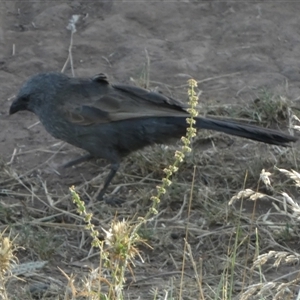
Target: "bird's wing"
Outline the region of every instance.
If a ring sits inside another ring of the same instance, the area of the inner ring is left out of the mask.
[[[143,117],[183,116],[188,116],[182,103],[174,99],[155,92],[133,86],[120,84],[110,84],[104,74],[98,74],[90,80],[71,79],[72,87],[71,93],[73,96],[68,100],[63,103],[62,108],[64,115],[70,122],[79,124],[85,126],[101,123],[105,123]]]

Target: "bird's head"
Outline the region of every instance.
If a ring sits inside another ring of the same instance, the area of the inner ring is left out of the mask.
[[[47,102],[47,96],[54,94],[58,86],[67,76],[60,73],[42,73],[31,77],[28,81],[24,83],[16,97],[10,107],[9,113],[10,115],[23,110],[27,110],[38,114],[39,109],[43,107]]]
[[[11,105],[9,110],[9,114],[11,115],[19,111],[25,110],[29,110],[28,107],[29,109],[30,96],[28,95],[18,95],[15,99]]]

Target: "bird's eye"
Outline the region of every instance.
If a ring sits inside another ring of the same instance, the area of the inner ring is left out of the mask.
[[[23,102],[28,103],[30,99],[30,97],[28,96],[23,96],[18,99],[21,100]]]

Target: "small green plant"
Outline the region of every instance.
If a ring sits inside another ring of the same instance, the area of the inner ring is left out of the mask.
[[[70,191],[74,202],[77,206],[77,212],[84,216],[84,220],[86,223],[86,229],[90,232],[92,239],[92,246],[100,249],[100,268],[102,264],[104,268],[109,271],[111,277],[110,281],[105,278],[100,274],[99,282],[104,282],[108,284],[108,291],[107,295],[102,295],[100,288],[98,294],[105,299],[123,299],[122,293],[125,282],[125,272],[127,269],[131,270],[131,265],[133,265],[133,259],[138,255],[142,261],[142,258],[136,245],[140,243],[145,243],[145,241],[136,233],[135,226],[124,220],[122,221],[113,220],[108,231],[102,227],[102,231],[105,233],[105,237],[103,241],[99,239],[99,232],[92,223],[92,213],[87,213],[84,202],[81,200],[74,187],[70,187]]]
[[[279,123],[283,120],[288,119],[289,115],[289,107],[287,99],[283,97],[275,95],[266,90],[262,90],[259,95],[259,98],[254,101],[254,106],[255,110],[253,118],[258,120],[259,123],[263,122],[267,122],[268,124],[275,123]]]
[[[188,82],[189,84],[188,97],[189,95],[189,104],[190,108],[187,110],[190,114],[190,116],[187,120],[188,125],[187,132],[186,136],[181,138],[184,145],[182,146],[181,151],[175,151],[175,160],[173,164],[163,170],[166,175],[162,180],[162,185],[157,186],[157,195],[150,198],[153,200],[153,204],[149,211],[149,214],[145,216],[146,221],[149,215],[157,213],[156,208],[160,201],[161,196],[166,193],[166,188],[170,186],[172,183],[170,179],[174,173],[178,172],[178,165],[184,160],[185,154],[191,152],[190,144],[192,139],[196,136],[196,130],[193,126],[196,124],[195,118],[198,114],[197,110],[195,109],[197,105],[198,101],[198,97],[195,90],[197,86],[197,82],[191,78]]]

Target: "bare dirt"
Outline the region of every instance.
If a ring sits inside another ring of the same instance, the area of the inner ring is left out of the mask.
[[[68,187],[73,184],[78,185],[97,176],[105,163],[88,163],[69,170],[61,170],[59,166],[82,153],[81,150],[65,145],[51,137],[37,121],[37,117],[27,111],[8,117],[9,107],[21,84],[30,76],[39,72],[60,71],[67,59],[71,33],[66,28],[72,15],[80,15],[72,47],[75,76],[92,76],[98,73],[107,73],[110,80],[133,84],[131,77],[137,82],[145,72],[146,49],[150,59],[150,86],[181,99],[186,100],[186,80],[191,77],[201,82],[198,87],[203,91],[201,98],[204,107],[231,104],[243,107],[253,103],[261,89],[267,89],[274,93],[283,93],[297,107],[300,93],[300,53],[299,4],[295,2],[245,2],[241,3],[210,1],[184,1],[164,2],[134,1],[128,2],[106,1],[1,1],[0,6],[0,90],[1,97],[0,118],[0,158],[18,173],[34,178],[36,193],[43,191],[42,182],[47,182],[48,191],[55,199],[68,194]],[[121,171],[141,177],[146,176],[149,171],[156,173],[155,179],[160,179],[159,165],[153,168],[154,156],[146,160],[146,152],[127,159]],[[71,237],[62,230],[58,239],[64,251],[56,253],[53,245],[54,255],[46,272],[52,276],[57,265],[67,268],[71,260],[67,252]],[[16,184],[11,194],[2,197],[1,202],[7,205],[21,201],[25,203],[35,200],[16,195],[23,189]],[[229,146],[231,151],[242,157],[245,140],[235,139],[234,145]],[[234,187],[229,187],[228,198],[237,187],[242,187],[244,175],[242,167],[240,178]],[[143,202],[126,211],[126,206],[119,211],[119,215],[130,216]],[[123,190],[122,196],[132,199],[139,187]],[[174,265],[169,261],[161,270],[155,268],[155,272],[175,271]],[[208,180],[211,184],[220,185],[213,177],[215,170],[209,170]],[[205,164],[211,158],[203,157],[196,164],[204,166],[200,174],[206,171]],[[136,159],[148,161],[137,170],[134,164]],[[252,143],[253,149],[265,151],[266,146]],[[113,209],[103,207],[108,217],[114,215]],[[149,261],[161,258],[148,251]],[[64,207],[73,207],[70,199],[66,197]],[[38,201],[38,216],[45,207]],[[115,182],[121,183],[125,175],[119,175]],[[87,255],[84,251],[76,256],[76,260]],[[232,164],[250,164],[235,159]],[[191,169],[183,171],[191,178],[192,173]],[[169,252],[176,247],[171,240]],[[10,221],[0,219],[5,227]],[[41,255],[34,251],[36,259],[41,259]],[[23,255],[23,261],[29,258],[25,251]],[[160,243],[162,248],[169,243],[165,241]],[[153,274],[149,268],[144,276]],[[221,154],[218,158],[226,159],[226,154]],[[65,73],[72,75],[69,66]],[[139,179],[129,178],[131,183]],[[148,287],[141,288],[144,294]],[[88,190],[95,192],[97,187]],[[153,284],[161,285],[159,280]],[[173,213],[176,215],[176,205]]]

